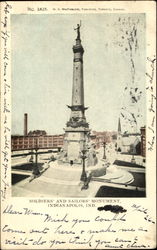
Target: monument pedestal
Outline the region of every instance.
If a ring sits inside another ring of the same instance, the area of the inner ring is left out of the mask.
[[[86,149],[88,144],[89,138],[89,129],[85,128],[82,127],[78,128],[67,127],[65,130],[64,144],[62,154],[61,161],[65,163],[69,163],[70,165],[77,164],[82,164],[82,160],[81,155],[82,150],[86,147]]]

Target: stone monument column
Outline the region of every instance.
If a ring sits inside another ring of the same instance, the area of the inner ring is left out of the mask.
[[[84,51],[83,47],[81,43],[80,33],[80,29],[81,25],[78,24],[76,29],[77,33],[76,43],[73,47],[74,58],[73,59],[73,80],[72,95],[72,99],[71,106],[67,106],[71,111],[70,119],[69,120],[66,125],[64,143],[63,151],[62,155],[62,159],[64,162],[68,162],[72,164],[75,163],[81,164],[82,160],[81,159],[81,151],[87,147],[87,143],[90,130],[89,127],[88,123],[86,121],[85,114],[85,110],[87,109],[84,105],[84,93],[83,70],[83,55]]]
[[[84,93],[83,76],[83,56],[84,50],[81,44],[81,40],[76,39],[76,45],[73,46],[74,57],[73,62],[73,82],[72,99],[72,106],[84,106]]]

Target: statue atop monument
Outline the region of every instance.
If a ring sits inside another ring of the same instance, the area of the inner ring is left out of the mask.
[[[76,28],[73,29],[77,31],[77,36],[76,40],[80,40],[80,32],[81,22],[81,20],[79,25],[78,23]]]

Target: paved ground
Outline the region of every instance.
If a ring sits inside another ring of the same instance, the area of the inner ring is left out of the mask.
[[[99,160],[99,164],[94,167],[90,167],[86,168],[87,174],[88,174],[92,171],[96,175],[92,179],[87,190],[82,189],[83,183],[79,180],[82,172],[82,166],[58,165],[57,161],[49,163],[49,168],[46,170],[48,163],[45,163],[44,169],[45,169],[41,176],[30,181],[30,177],[23,180],[19,182],[12,186],[12,195],[17,197],[85,197],[117,197],[118,194],[120,198],[121,197],[144,197],[145,179],[145,167],[141,167],[130,163],[131,161],[131,156],[117,154],[114,147],[108,147],[106,152],[107,160],[110,164],[110,167],[105,170],[106,175],[104,171],[104,166],[106,166],[106,162],[102,160],[103,152],[103,148],[99,149],[97,155]],[[138,164],[143,160],[139,157],[135,157]],[[113,164],[117,158],[120,165]],[[140,189],[136,190],[138,186]],[[43,158],[43,163],[45,160]]]
[[[140,186],[144,186],[143,182],[140,178],[140,175],[138,180],[134,180],[134,176],[130,173],[126,171],[121,169],[111,172],[109,172],[105,175],[101,177],[96,177],[95,182],[93,176],[93,180],[89,184],[89,188],[86,190],[82,190],[81,188],[83,184],[80,182],[80,178],[82,170],[81,168],[76,169],[75,166],[73,168],[67,167],[68,168],[54,166],[50,163],[50,167],[40,176],[29,182],[30,178],[28,178],[20,182],[13,186],[12,193],[13,196],[32,197],[83,197],[95,197],[95,196],[102,185],[110,186],[110,188],[119,186],[119,188],[124,188],[124,183],[128,185],[134,184],[134,188],[140,182],[141,182]],[[126,196],[125,190],[123,190],[123,196]]]
[[[88,196],[89,190],[81,190],[81,185],[80,178],[82,170],[82,168],[80,168],[76,170],[75,167],[71,168],[70,167],[64,168],[63,166],[57,167],[58,166],[55,167],[53,163],[52,163],[48,169],[39,177],[35,179],[30,182],[27,180],[21,182],[13,186],[13,190],[12,195],[15,196],[44,197],[50,196],[53,197],[84,197]]]

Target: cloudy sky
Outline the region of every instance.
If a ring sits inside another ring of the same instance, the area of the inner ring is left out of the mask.
[[[84,57],[84,75],[85,105],[90,108],[86,112],[86,117],[92,130],[103,131],[107,130],[112,131],[117,131],[119,117],[121,118],[122,128],[123,131],[131,129],[134,125],[131,114],[136,118],[136,124],[138,128],[145,124],[145,20],[145,14],[85,14],[39,15],[22,15],[12,15],[11,20],[12,68],[12,134],[23,134],[23,121],[24,113],[28,113],[28,130],[35,130],[37,129],[46,130],[48,134],[54,134],[63,133],[63,129],[70,116],[70,111],[66,105],[71,105],[73,64],[73,56],[72,47],[75,43],[76,33],[74,29],[79,21],[82,20],[81,35],[82,44],[85,50]]]

